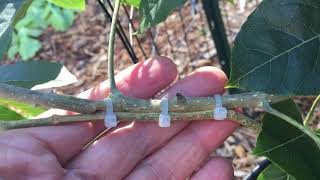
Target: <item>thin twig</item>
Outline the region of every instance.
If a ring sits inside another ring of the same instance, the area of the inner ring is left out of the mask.
[[[100,121],[104,119],[105,113],[103,112],[98,112],[91,114],[83,114],[68,116],[64,116],[56,115],[46,118],[12,121],[0,121],[0,129],[5,130],[21,128],[35,127],[42,126],[51,126],[70,123]],[[208,111],[193,112],[177,113],[170,113],[171,120],[176,121],[188,121],[209,119],[213,119],[213,109]],[[159,120],[159,113],[136,113],[120,112],[116,112],[117,116],[120,121],[134,120],[137,121],[145,121],[149,122],[154,120],[155,122]],[[260,122],[253,120],[242,114],[231,110],[229,110],[226,118],[235,121],[257,132],[260,132],[261,128]]]
[[[320,95],[318,95],[316,99],[314,101],[305,119],[303,124],[305,125],[303,126],[308,126],[312,121],[313,120],[312,117],[315,109],[319,103],[320,101]]]
[[[136,32],[136,29],[132,21],[132,17],[130,12],[130,16],[125,6],[123,6],[124,11],[127,16],[129,20],[129,22],[131,25],[133,31]],[[146,59],[148,58],[144,50],[144,48],[143,48],[139,39],[137,36],[138,35],[132,35],[134,36],[141,51],[145,59]]]
[[[125,41],[125,42],[129,49],[133,57],[130,58],[134,58],[131,60],[135,63],[139,62],[138,61],[137,57],[133,48],[130,44],[130,43],[125,33],[119,20],[118,19],[117,17],[117,28],[115,29],[119,29],[120,35],[121,33],[123,37]],[[107,2],[110,7],[113,12],[114,10],[114,8],[110,0],[107,0]],[[120,11],[120,6],[119,9]]]
[[[121,24],[119,27],[118,27],[116,27],[116,32],[120,39],[123,45],[127,51],[133,63],[137,63],[138,61],[138,60],[134,52],[132,46],[128,43],[127,36],[126,38],[125,33],[122,32],[120,28],[120,31],[119,28],[120,27],[121,28]],[[101,0],[96,0],[101,8],[102,8],[104,14],[107,21],[112,21],[112,18],[104,4]]]
[[[153,50],[152,55],[154,52],[157,56],[159,54],[159,50],[155,41],[155,37],[153,35],[151,30],[149,29],[148,28],[147,32],[150,37],[151,40],[152,52]]]

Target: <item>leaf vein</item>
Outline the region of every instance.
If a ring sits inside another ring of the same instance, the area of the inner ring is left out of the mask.
[[[305,136],[306,134],[304,134],[304,133],[286,142],[276,146],[267,150],[263,151],[259,153],[256,153],[257,156],[267,153],[268,153],[274,150],[282,147],[293,142],[298,139],[299,139]]]

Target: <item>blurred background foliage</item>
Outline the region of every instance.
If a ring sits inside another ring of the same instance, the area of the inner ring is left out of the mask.
[[[8,52],[8,58],[11,59],[18,55],[20,56],[22,60],[28,60],[35,56],[35,54],[41,49],[41,44],[38,39],[45,29],[49,26],[53,27],[57,31],[64,31],[68,30],[73,23],[76,15],[77,11],[73,10],[60,8],[46,0],[37,0],[33,1],[26,14],[22,19],[18,21],[14,28],[12,44]]]

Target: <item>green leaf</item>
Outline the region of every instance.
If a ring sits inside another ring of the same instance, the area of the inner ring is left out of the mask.
[[[320,80],[319,76],[320,72],[320,5],[318,0],[265,0],[258,7],[249,17],[242,27],[236,38],[232,56],[232,67],[231,77],[228,83],[228,87],[237,87],[248,90],[255,91],[262,91],[267,93],[287,95],[318,95],[320,92]]]
[[[4,83],[22,87],[36,89],[42,89],[54,87],[59,87],[67,85],[73,83],[77,81],[75,76],[70,73],[64,66],[60,64],[42,61],[32,61],[28,62],[19,62],[15,64],[12,64],[0,66],[0,83]]]
[[[12,38],[12,30],[11,26],[6,28],[4,31],[1,23],[0,25],[0,60],[2,60],[2,59],[7,52],[10,46]]]
[[[74,18],[74,12],[73,12],[69,10],[62,9],[54,6],[50,6],[51,14],[47,20],[47,22],[53,26],[56,30],[61,31],[65,31],[72,25]]]
[[[33,57],[38,51],[41,47],[41,43],[37,40],[30,37],[26,35],[27,36],[20,36],[20,41],[19,52],[23,60],[27,60]]]
[[[275,116],[268,114],[266,114],[263,119],[263,124],[261,133],[259,135],[256,146],[253,153],[258,156],[266,156],[267,158],[289,174],[293,176],[298,180],[316,180],[320,179],[320,173],[319,169],[320,165],[320,139],[316,142],[313,137],[310,136],[301,130],[284,120]],[[301,124],[302,122],[301,114],[293,100],[288,100],[272,105],[273,108],[289,116]]]
[[[85,8],[85,0],[47,0],[50,2],[58,6],[68,9],[75,9],[84,10]]]
[[[141,0],[139,8],[139,13],[140,23],[139,32],[137,33],[141,33],[145,30],[165,20],[175,8],[184,4],[185,0],[173,0],[175,1],[169,0]]]
[[[37,116],[42,113],[46,111],[47,110],[39,107],[34,107],[34,106],[22,103],[10,100],[2,99],[0,97],[0,106],[3,106],[9,109],[18,113],[24,117],[27,118],[32,118]],[[1,115],[1,111],[0,109],[0,113]]]
[[[8,50],[10,46],[11,42],[13,27],[12,27],[18,19],[22,17],[27,9],[31,2],[31,0],[1,0],[0,3],[0,60],[1,60]],[[14,16],[17,15],[17,17]]]
[[[294,177],[288,174],[282,170],[277,166],[274,164],[269,165],[266,169],[262,171],[260,175],[259,175],[257,180],[297,180]]]
[[[122,0],[121,3],[133,6],[134,7],[139,8],[141,0]]]
[[[24,119],[24,117],[14,111],[13,111],[8,108],[4,106],[0,105],[0,120],[17,120]]]
[[[315,132],[316,134],[320,139],[320,130],[319,129]]]

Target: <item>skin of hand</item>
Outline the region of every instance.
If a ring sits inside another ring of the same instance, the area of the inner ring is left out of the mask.
[[[78,123],[56,126],[30,128],[6,131],[0,134],[0,179],[11,180],[31,180],[87,179],[100,180],[104,179],[111,180],[124,179],[133,180],[174,179],[181,180],[189,177],[196,180],[231,180],[233,176],[233,168],[229,162],[219,157],[208,158],[211,153],[222,144],[225,139],[240,125],[229,120],[220,121],[208,120],[193,122],[173,122],[170,128],[159,128],[157,122],[120,122],[117,128],[110,131],[83,151],[82,148],[105,129],[103,122]],[[186,96],[209,96],[223,93],[227,77],[221,70],[213,67],[206,67],[200,68],[182,80],[176,82],[177,70],[175,65],[170,59],[163,57],[155,57],[132,66],[121,72],[116,77],[117,87],[127,96],[138,98],[159,98],[167,93],[171,98],[178,92]],[[108,82],[106,81],[99,85],[80,94],[79,97],[91,99],[103,99],[109,94]],[[55,114],[69,114],[71,113],[54,110]],[[159,94],[166,87],[165,91]]]

